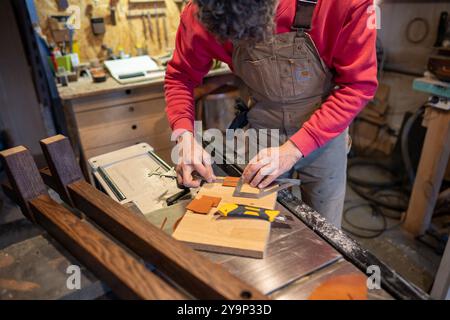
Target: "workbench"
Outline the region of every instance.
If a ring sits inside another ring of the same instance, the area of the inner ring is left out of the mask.
[[[170,163],[170,152],[173,145],[171,141],[171,129],[165,113],[164,78],[159,78],[146,81],[123,84],[119,83],[110,76],[106,81],[101,83],[94,83],[89,79],[82,78],[64,87],[58,84],[58,90],[64,110],[68,134],[84,172],[88,175],[87,159],[102,154],[141,142],[149,143],[166,162]],[[195,90],[195,97],[198,98],[225,84],[232,84],[237,80],[227,66],[211,71],[205,78],[203,84]]]
[[[334,276],[348,274],[364,274],[331,246],[324,241],[296,217],[280,204],[276,205],[287,219],[288,225],[274,223],[272,229],[265,259],[247,258],[229,255],[203,252],[201,254],[221,265],[240,278],[275,299],[307,299],[313,290],[328,279]],[[85,268],[81,268],[81,290],[71,290],[67,288],[66,283],[68,275],[65,270],[71,265],[83,266],[75,258],[55,241],[40,227],[25,223],[25,225],[17,223],[18,228],[15,232],[20,232],[20,228],[33,229],[36,235],[0,250],[0,299],[95,299],[110,293],[110,289]],[[369,299],[393,299],[383,290],[369,290]]]
[[[256,259],[224,254],[201,252],[203,256],[220,265],[239,278],[274,299],[307,299],[314,290],[327,280],[344,275],[368,277],[349,261],[344,256],[312,230],[293,213],[299,212],[312,218],[318,214],[295,198],[290,198],[292,203],[298,207],[297,211],[290,211],[287,206],[277,203],[276,209],[280,210],[285,222],[273,222],[270,237],[264,259]],[[1,234],[9,239],[14,232],[20,234],[22,229],[32,236],[0,249],[0,299],[93,299],[105,296],[114,297],[109,288],[105,285],[41,228],[26,221],[19,221],[5,228],[10,231]],[[333,235],[342,246],[345,252],[357,252],[362,249],[355,243],[344,237],[342,233],[325,224],[320,230]],[[68,276],[66,269],[72,265],[82,266],[81,290],[69,290],[66,284]],[[381,289],[369,290],[369,299],[393,299],[388,293]],[[216,165],[214,169],[216,175],[223,176],[228,173]],[[6,243],[6,239],[0,239],[0,243]]]

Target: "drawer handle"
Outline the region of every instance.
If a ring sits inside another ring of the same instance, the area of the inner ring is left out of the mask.
[[[135,109],[134,106],[131,106],[128,108],[129,112],[134,112]]]
[[[132,125],[131,129],[132,127],[132,130],[136,130],[137,129],[137,125]]]

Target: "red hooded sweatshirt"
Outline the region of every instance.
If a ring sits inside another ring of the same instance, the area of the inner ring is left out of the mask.
[[[324,62],[335,74],[334,82],[341,88],[333,91],[331,95],[291,139],[301,152],[306,156],[343,132],[354,118],[374,95],[377,87],[376,30],[372,25],[374,12],[371,0],[319,0],[314,13],[310,34]],[[203,27],[196,17],[197,6],[189,2],[182,13],[176,39],[176,46],[173,58],[168,65],[165,81],[166,111],[172,130],[183,129],[193,131],[194,114],[195,110],[194,106],[193,89],[200,84],[211,67],[213,58],[227,63],[233,70],[232,61],[233,46],[230,42],[221,43]],[[276,33],[290,32],[295,14],[296,0],[280,0],[276,12]]]

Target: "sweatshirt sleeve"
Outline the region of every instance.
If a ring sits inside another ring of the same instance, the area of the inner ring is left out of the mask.
[[[304,156],[323,146],[328,142],[343,132],[350,124],[356,116],[373,97],[377,88],[376,29],[368,28],[367,23],[369,16],[367,9],[372,4],[372,0],[364,0],[349,8],[345,21],[335,44],[327,44],[334,45],[332,63],[331,67],[335,73],[334,82],[340,88],[335,90],[322,105],[290,140],[300,149]]]
[[[195,118],[194,90],[202,81],[203,77],[207,74],[211,67],[213,58],[208,49],[207,43],[211,41],[205,32],[198,32],[198,25],[192,21],[195,17],[193,11],[192,6],[189,2],[181,16],[179,27],[177,31],[175,50],[172,60],[168,64],[165,79],[165,83],[166,113],[172,130],[182,129],[192,131]]]

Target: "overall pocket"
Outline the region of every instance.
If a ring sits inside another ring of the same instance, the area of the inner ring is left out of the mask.
[[[240,75],[239,75],[249,88],[270,100],[277,101],[281,98],[281,91],[279,77],[277,67],[273,57],[268,57],[257,60],[245,60],[242,64]]]
[[[326,76],[319,63],[314,63],[309,59],[294,59],[292,66],[292,70],[293,88],[295,96],[300,96],[303,98],[307,98],[314,97],[322,95],[327,84]]]

